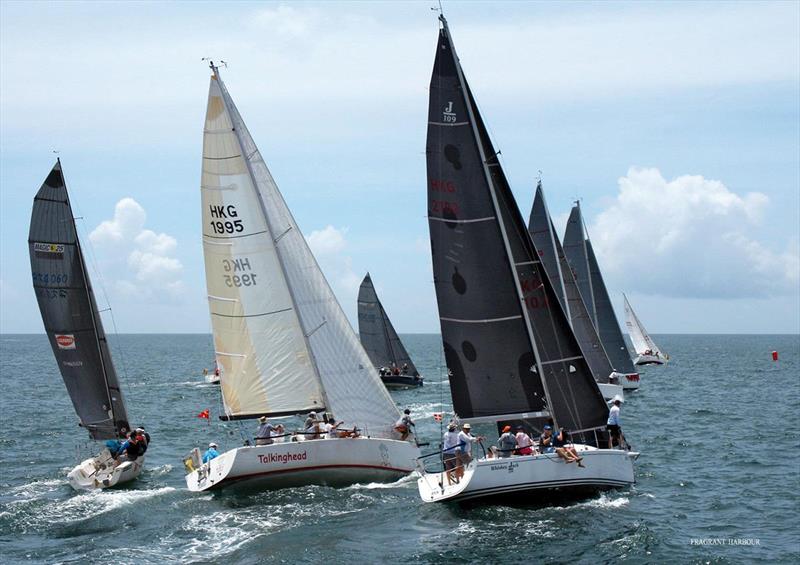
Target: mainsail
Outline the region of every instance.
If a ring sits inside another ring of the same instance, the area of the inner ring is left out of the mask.
[[[597,315],[597,332],[605,348],[607,354],[612,365],[617,372],[628,374],[636,374],[635,369],[622,333],[592,247],[591,241],[587,238],[586,246],[595,304]]]
[[[541,265],[455,53],[446,20],[440,16],[442,22],[430,88],[427,148],[428,212],[435,285],[444,347],[455,411],[461,418],[490,420],[546,417],[550,413],[558,424],[574,429],[604,425],[608,410],[577,343],[551,284],[541,269]]]
[[[556,289],[560,303],[571,321],[572,329],[596,381],[602,383],[608,383],[613,369],[595,329],[575,280],[556,232],[546,204],[541,182],[538,182],[529,222],[529,231],[534,245],[538,251],[545,271],[552,286]]]
[[[369,273],[367,273],[360,286],[358,297],[358,319],[360,340],[375,368],[388,367],[395,367],[402,368],[405,364],[408,370],[407,374],[414,376],[419,374],[387,315],[377,295]]]
[[[218,73],[216,66],[210,84],[204,139],[202,191],[203,227],[207,285],[217,359],[222,369],[221,385],[227,418],[251,418],[263,415],[285,415],[326,408],[349,425],[357,425],[368,434],[388,437],[399,412],[375,371],[321,271]]]
[[[630,374],[636,373],[617,320],[590,241],[585,233],[579,202],[575,204],[569,217],[564,238],[564,251],[591,319],[613,369],[619,373]]]
[[[28,242],[34,288],[48,339],[75,410],[83,427],[97,440],[123,437],[130,428],[118,380],[113,364],[84,260],[60,163],[58,160],[34,198]]]
[[[633,310],[626,296],[623,293],[626,319],[626,326],[634,348],[637,354],[641,355],[647,353],[663,358],[664,354],[660,350],[650,336]]]

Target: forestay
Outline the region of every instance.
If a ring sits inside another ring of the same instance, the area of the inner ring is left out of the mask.
[[[82,425],[94,439],[108,439],[122,437],[129,431],[128,417],[80,246],[60,162],[58,160],[34,198],[28,242],[34,288],[46,333],[73,405]]]
[[[665,357],[651,338],[632,308],[626,296],[623,293],[626,319],[626,324],[634,349],[637,354],[641,355],[648,351],[652,354],[661,357]]]
[[[537,187],[529,221],[529,232],[535,247],[538,251],[545,271],[552,285],[556,289],[560,303],[571,320],[572,329],[596,381],[602,383],[608,383],[613,369],[595,329],[575,280],[556,232],[546,204],[541,183],[539,182]]]
[[[390,437],[399,412],[378,376],[320,269],[232,100],[215,69],[209,102],[220,110],[214,129],[233,128],[233,135],[229,137],[231,145],[220,157],[239,155],[243,158],[244,173],[237,167],[237,182],[244,184],[251,195],[247,211],[254,226],[243,226],[243,233],[256,233],[263,225],[263,243],[268,233],[272,249],[269,253],[278,260],[262,264],[257,272],[251,268],[247,273],[259,275],[280,300],[275,300],[265,314],[291,314],[290,323],[283,323],[276,331],[284,332],[284,337],[291,346],[286,348],[286,372],[285,379],[275,372],[265,373],[266,367],[259,368],[262,385],[260,396],[265,404],[276,394],[273,389],[283,391],[284,405],[293,404],[294,411],[309,400],[314,405],[322,403],[347,425],[357,425],[366,433],[376,436]],[[266,355],[274,356],[274,343],[260,338],[259,345]],[[216,183],[220,194],[227,194],[231,180]],[[212,218],[209,207],[204,206],[204,222],[208,225],[218,218]],[[223,371],[222,382],[226,389],[227,372]],[[285,331],[291,326],[291,338],[285,336]],[[240,234],[232,233],[225,242]]]
[[[360,340],[372,363],[375,368],[388,367],[402,367],[407,364],[408,374],[415,376],[419,374],[387,315],[377,295],[369,273],[367,273],[360,286],[358,297],[358,319]]]
[[[541,266],[452,46],[447,23],[443,17],[430,89],[427,149],[428,209],[434,276],[446,362],[450,372],[451,392],[456,413],[463,418],[482,418],[514,414],[520,417],[553,415],[559,424],[575,429],[603,425],[608,410],[558,303],[557,297]]]

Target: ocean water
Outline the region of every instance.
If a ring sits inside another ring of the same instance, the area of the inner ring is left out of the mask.
[[[153,437],[145,472],[130,488],[78,494],[67,485],[65,474],[90,447],[77,423],[45,336],[0,335],[2,383],[0,449],[0,562],[117,563],[207,562],[234,563],[393,563],[670,562],[681,563],[800,562],[800,336],[662,335],[654,338],[673,358],[668,367],[642,368],[641,390],[628,395],[622,411],[625,434],[642,455],[636,464],[637,482],[632,488],[610,491],[579,502],[516,507],[431,505],[420,502],[413,477],[389,485],[367,484],[341,489],[308,487],[253,494],[194,494],[185,490],[181,458],[192,447],[215,439],[223,450],[240,444],[240,425],[219,422],[219,387],[203,383],[201,372],[213,359],[210,335],[124,335],[111,339],[117,367],[122,379],[132,424],[144,424]],[[410,335],[403,338],[427,382],[422,389],[392,393],[399,405],[412,409],[421,441],[438,442],[439,428],[432,413],[449,408],[449,385],[442,380],[442,355],[438,335]],[[214,417],[209,423],[195,416],[208,407]],[[245,421],[242,432],[252,436],[256,424]],[[779,350],[780,361],[772,362],[770,351]]]

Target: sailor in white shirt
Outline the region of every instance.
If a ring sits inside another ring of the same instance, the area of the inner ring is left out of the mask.
[[[455,422],[448,423],[448,430],[444,433],[443,438],[442,448],[444,468],[448,481],[448,485],[454,482],[458,483],[458,480],[453,472],[457,463],[457,458],[456,449],[459,443],[459,434]]]
[[[456,452],[458,463],[456,470],[456,477],[459,479],[463,477],[465,469],[472,459],[471,450],[472,443],[476,443],[482,440],[483,438],[479,436],[473,436],[471,433],[471,426],[469,423],[465,423],[458,435],[458,445],[456,448]]]

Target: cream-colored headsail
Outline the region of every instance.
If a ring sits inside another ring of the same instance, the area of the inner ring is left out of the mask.
[[[319,380],[276,251],[274,239],[281,236],[270,232],[262,206],[237,137],[217,79],[211,78],[204,134],[201,191],[202,195],[203,243],[208,296],[217,362],[221,370],[221,384],[226,416],[236,418],[289,414],[324,408],[325,403]]]
[[[391,437],[393,425],[399,415],[397,407],[379,378],[360,342],[318,265],[222,81],[218,81],[227,105],[226,109],[230,114],[266,212],[267,221],[275,235],[277,252],[303,329],[324,391],[325,402],[336,418],[349,426],[357,426],[366,434],[381,437]]]

